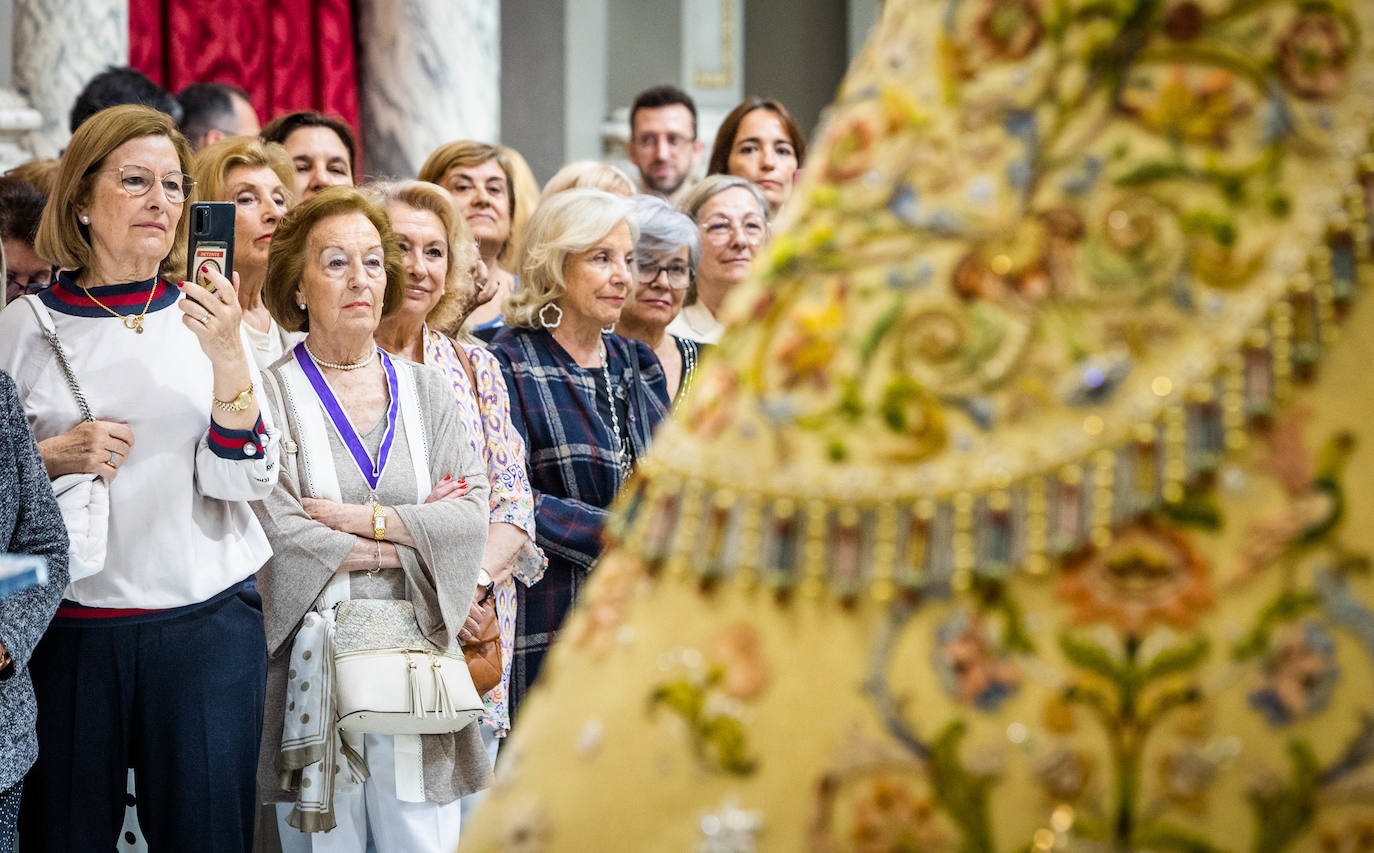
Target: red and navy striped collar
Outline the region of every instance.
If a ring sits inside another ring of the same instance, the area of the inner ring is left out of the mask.
[[[149,314],[168,307],[177,301],[180,295],[179,291],[157,278],[138,282],[92,287],[90,293],[100,305],[86,295],[76,281],[77,273],[62,270],[53,285],[40,293],[39,297],[51,311],[82,317],[110,317],[110,312],[99,306],[104,305],[121,316],[129,316],[141,314],[146,303]],[[150,304],[148,300],[150,287],[157,288]]]

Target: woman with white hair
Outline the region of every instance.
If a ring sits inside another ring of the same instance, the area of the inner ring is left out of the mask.
[[[751,262],[768,237],[770,208],[763,191],[756,185],[741,177],[713,174],[699,182],[682,203],[683,212],[693,219],[699,228],[701,255],[695,278],[686,294],[683,308],[669,330],[673,334],[709,344],[718,343],[724,330],[720,315],[726,297],[746,276]]]
[[[534,490],[536,541],[549,559],[545,577],[532,586],[517,585],[517,623],[509,702],[513,717],[537,674],[548,648],[601,551],[601,532],[606,510],[668,408],[669,398],[662,368],[649,346],[612,333],[632,289],[636,232],[630,201],[598,190],[575,189],[551,197],[534,212],[527,226],[521,289],[507,297],[504,306],[506,325],[490,344],[508,384],[512,420],[526,441],[529,477]]]
[[[691,218],[675,210],[660,196],[638,195],[631,199],[635,206],[634,221],[638,228],[635,274],[636,288],[633,299],[624,307],[616,330],[618,334],[649,344],[662,364],[671,398],[675,402],[689,391],[702,348],[708,345],[666,332],[668,327],[681,311],[686,293],[693,281],[700,256],[700,241],[697,227]]]

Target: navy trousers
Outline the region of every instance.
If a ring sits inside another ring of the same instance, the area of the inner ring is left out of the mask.
[[[231,588],[202,603],[167,611],[110,618],[56,617],[31,658],[29,666],[38,702],[39,759],[25,779],[19,822],[19,843],[22,853],[110,850],[115,845],[124,815],[127,767],[136,771],[139,822],[151,853],[163,851],[251,851],[256,807],[255,778],[265,696],[266,654],[261,599],[250,582]]]

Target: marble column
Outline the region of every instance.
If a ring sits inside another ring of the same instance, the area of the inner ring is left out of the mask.
[[[18,94],[11,90],[0,90],[0,173],[32,158],[32,154],[24,147],[27,135],[42,126],[42,115],[28,106]]]
[[[372,177],[413,178],[429,153],[440,144],[460,138],[499,142],[500,114],[500,0],[362,0],[357,5],[358,14],[361,121],[365,171]]]
[[[15,0],[13,42],[13,88],[42,115],[43,125],[29,134],[28,147],[36,157],[56,156],[70,137],[68,126],[72,102],[89,79],[110,65],[127,65],[129,57],[129,21],[127,0]]]

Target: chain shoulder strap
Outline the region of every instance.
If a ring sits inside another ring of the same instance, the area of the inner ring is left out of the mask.
[[[84,421],[89,422],[95,421],[85,397],[76,378],[49,313],[35,295],[24,296],[34,314],[44,335],[54,352],[69,388],[77,403]]]

